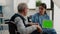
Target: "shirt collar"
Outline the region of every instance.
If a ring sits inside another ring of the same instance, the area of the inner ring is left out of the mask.
[[[22,15],[21,13],[17,13],[22,16],[26,19],[27,17]]]
[[[38,15],[42,16],[46,16],[47,14],[42,15],[38,13]]]

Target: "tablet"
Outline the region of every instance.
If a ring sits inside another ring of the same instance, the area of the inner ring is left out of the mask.
[[[53,28],[53,21],[51,20],[43,20],[42,24],[42,28]]]

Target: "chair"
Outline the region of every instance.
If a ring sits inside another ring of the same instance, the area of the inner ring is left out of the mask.
[[[12,34],[21,34],[17,31],[17,27],[16,24],[13,24],[15,23],[9,20],[5,20],[5,24],[8,24],[9,28],[9,33]]]

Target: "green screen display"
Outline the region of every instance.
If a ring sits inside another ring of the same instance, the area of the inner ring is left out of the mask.
[[[42,28],[53,28],[53,21],[51,20],[44,20],[43,19]]]

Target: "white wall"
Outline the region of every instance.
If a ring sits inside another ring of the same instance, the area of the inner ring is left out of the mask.
[[[56,29],[57,33],[58,34],[60,34],[60,8],[55,5],[54,6],[54,28]]]
[[[4,0],[6,1],[6,5],[4,6],[3,7],[3,15],[5,19],[9,19],[14,13],[14,3],[13,5],[14,1],[12,0]]]
[[[0,0],[0,6],[2,6],[6,5],[6,4],[5,0]]]
[[[35,9],[36,7],[35,2],[36,4],[36,0],[14,0],[14,11],[17,12],[17,7],[19,3],[26,3],[27,4],[29,9]]]

